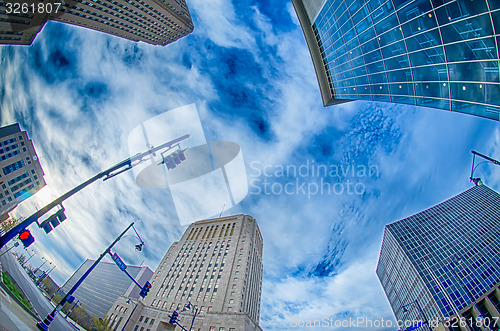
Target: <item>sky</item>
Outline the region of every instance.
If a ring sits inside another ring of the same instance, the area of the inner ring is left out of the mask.
[[[129,156],[128,137],[134,128],[151,118],[178,107],[195,103],[206,141],[233,141],[241,147],[249,192],[239,204],[223,211],[222,215],[249,214],[257,220],[264,240],[261,325],[264,330],[313,330],[319,327],[307,327],[306,320],[340,321],[345,326],[331,329],[364,330],[397,330],[393,315],[375,271],[385,225],[430,207],[470,188],[471,149],[499,159],[500,131],[497,121],[435,109],[378,102],[358,101],[323,108],[311,59],[293,7],[289,1],[219,1],[189,0],[188,4],[195,27],[193,33],[165,47],[137,43],[89,30],[49,21],[30,47],[0,46],[0,126],[18,122],[33,141],[43,169],[47,186],[20,206],[15,214],[25,217],[76,185]],[[122,239],[114,249],[127,264],[147,265],[154,271],[170,244],[179,239],[188,225],[181,225],[170,190],[166,188],[145,188],[137,185],[131,171],[106,181],[93,184],[65,202],[67,220],[48,235],[34,225],[30,227],[37,241],[31,246],[37,253],[33,266],[41,264],[42,255],[57,266],[50,275],[61,286],[86,258],[95,259],[132,220],[146,245],[143,252],[134,252],[135,239],[132,235]],[[476,172],[491,189],[500,190],[500,169],[490,164],[481,164]],[[370,327],[367,323],[392,320],[393,326]],[[346,323],[354,319],[361,322],[355,325]]]

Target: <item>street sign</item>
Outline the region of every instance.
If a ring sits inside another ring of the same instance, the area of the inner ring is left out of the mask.
[[[112,256],[112,258],[119,268],[123,271],[125,271],[126,267],[127,267],[123,261],[120,258],[117,254],[118,253],[114,253]]]

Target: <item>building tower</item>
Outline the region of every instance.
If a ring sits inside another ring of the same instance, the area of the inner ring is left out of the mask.
[[[0,43],[7,44],[13,44],[30,45],[34,40],[37,34],[48,20],[53,20],[83,27],[107,33],[134,41],[141,41],[151,44],[164,46],[177,40],[193,31],[193,25],[188,8],[184,0],[70,0],[63,1],[49,0],[42,2],[38,0],[27,0],[18,5],[6,2],[0,4],[5,9],[5,13],[0,14]]]
[[[496,0],[336,0],[292,0],[309,48],[325,106],[353,100],[373,100],[431,107],[476,115],[500,121],[499,45],[500,41],[500,2]]]
[[[122,295],[135,299],[139,298],[140,289],[115,263],[103,262],[101,261],[72,295],[83,304],[87,312],[97,318],[102,318],[110,309],[118,297]],[[133,266],[127,265],[126,271],[141,285],[150,280],[153,273],[151,269],[145,266]],[[61,288],[63,293],[67,293],[96,260],[86,259],[81,265],[66,282]]]
[[[125,330],[140,330],[141,328],[153,330],[182,330],[169,324],[170,317],[175,310],[179,313],[179,322],[189,330],[193,317],[193,310],[183,311],[189,302],[199,309],[192,330],[229,331],[249,331],[260,330],[259,321],[262,278],[262,257],[263,241],[256,221],[250,216],[241,214],[233,216],[212,219],[195,222],[188,227],[181,239],[170,247],[152,277],[150,292],[143,302],[139,302],[127,325]],[[133,307],[127,304],[127,298],[121,296],[110,312],[117,314],[117,319],[128,320]],[[127,307],[128,315],[115,312]]]
[[[420,307],[428,321],[434,326],[450,317],[461,316],[473,325],[478,316],[489,317],[491,323],[493,316],[500,317],[499,291],[500,279],[500,195],[484,185],[479,185],[433,207],[386,226],[381,250],[376,272],[397,320],[406,321],[422,320],[422,315],[418,312]]]
[[[15,208],[18,204],[32,195],[46,185],[43,177],[44,173],[40,164],[32,142],[28,137],[26,131],[21,131],[19,124],[17,123],[0,128],[0,220],[6,219],[8,212]]]

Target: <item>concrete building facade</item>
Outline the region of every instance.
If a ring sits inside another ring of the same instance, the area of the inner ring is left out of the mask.
[[[21,202],[37,192],[46,184],[43,177],[44,173],[42,169],[32,142],[29,138],[26,131],[21,131],[19,124],[13,124],[0,128],[0,216],[0,220],[4,220],[8,218],[7,213],[13,209]]]
[[[189,302],[199,310],[194,323],[193,330],[225,331],[250,331],[261,330],[259,324],[262,278],[263,273],[262,258],[263,240],[256,222],[252,217],[243,214],[194,222],[188,227],[181,239],[170,247],[160,263],[151,280],[152,287],[149,294],[145,299],[133,304],[125,297],[120,297],[110,310],[110,314],[115,314],[117,320],[128,321],[125,330],[143,331],[150,330],[181,330],[181,328],[169,324],[170,317],[175,310],[179,313],[179,322],[188,329],[193,319],[194,308],[184,309]],[[113,330],[118,326],[111,325]]]
[[[414,321],[426,319],[434,328],[439,324],[459,315],[466,319],[469,327],[475,330],[472,325],[479,316],[498,316],[498,286],[500,279],[500,194],[483,185],[479,185],[424,211],[386,226],[376,272],[392,308],[397,321]],[[468,330],[464,324],[463,330]],[[428,330],[424,327],[418,330]]]
[[[353,100],[373,100],[423,106],[470,114],[500,121],[500,76],[499,72],[500,32],[500,2],[496,0],[301,0],[292,0],[309,48],[320,88],[323,104],[327,106]]]
[[[134,41],[140,41],[151,44],[164,46],[177,40],[193,31],[193,25],[187,5],[184,0],[70,0],[63,1],[55,0],[42,1],[37,0],[27,0],[16,5],[12,2],[1,2],[0,6],[3,10],[0,14],[0,43],[9,44],[30,45],[48,20],[53,20],[99,31]]]
[[[114,263],[100,261],[97,265],[77,289],[73,295],[83,305],[88,313],[98,318],[103,317],[110,309],[119,296],[124,295],[133,299],[139,299],[140,288]],[[67,293],[96,260],[87,259],[64,284],[61,289],[63,293]],[[127,266],[127,271],[139,284],[143,284],[150,279],[153,274],[152,270],[145,266]]]

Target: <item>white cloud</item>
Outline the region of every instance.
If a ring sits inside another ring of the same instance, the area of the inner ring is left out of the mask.
[[[209,40],[222,47],[236,47],[240,48],[251,49],[255,47],[255,41],[253,33],[250,29],[239,22],[233,6],[231,2],[227,0],[217,0],[211,1],[195,0],[189,2],[189,6],[191,14],[194,19],[195,27],[194,33],[198,35],[206,36]]]
[[[391,312],[374,272],[384,224],[395,221],[436,203],[466,188],[470,167],[469,150],[473,148],[499,159],[500,132],[495,122],[433,109],[399,106],[388,109],[387,104],[379,103],[366,111],[366,121],[356,121],[356,116],[372,104],[356,102],[323,108],[311,59],[299,26],[288,32],[272,30],[272,22],[254,6],[247,13],[259,30],[254,32],[242,21],[228,1],[196,1],[188,3],[196,23],[194,34],[164,48],[131,42],[84,29],[49,23],[37,38],[43,63],[50,61],[50,52],[55,43],[67,51],[76,67],[75,75],[48,83],[36,70],[24,66],[36,48],[0,49],[2,61],[9,61],[0,71],[4,93],[1,101],[1,125],[22,120],[29,125],[29,133],[42,160],[50,195],[57,196],[115,163],[128,157],[127,141],[130,131],[145,120],[172,108],[196,102],[207,140],[229,140],[239,144],[250,176],[252,161],[259,161],[261,166],[300,164],[307,159],[296,160],[300,153],[311,159],[319,154],[314,138],[330,130],[338,130],[340,138],[331,136],[332,154],[323,157],[335,163],[345,155],[365,156],[379,167],[381,178],[363,181],[367,186],[367,198],[318,194],[309,199],[302,194],[248,195],[243,204],[224,213],[244,212],[257,218],[264,240],[264,279],[261,314],[263,327],[272,330],[292,329],[291,320],[360,317],[391,319]],[[134,221],[146,244],[144,253],[133,252],[134,238],[125,239],[115,247],[125,262],[139,264],[143,259],[153,270],[173,240],[178,240],[185,228],[179,226],[170,192],[159,189],[147,190],[136,186],[131,173],[125,173],[104,183],[99,181],[65,202],[68,219],[48,236],[36,228],[35,248],[56,262],[57,267],[52,274],[61,285],[86,257],[95,259],[130,222]],[[219,77],[211,77],[209,69],[200,67],[200,59],[208,58],[215,69],[220,62],[202,46],[204,41],[223,47],[249,50],[262,71],[262,86],[248,84],[249,90],[265,90],[266,108],[261,110],[268,122],[270,132],[268,140],[258,136],[238,114],[238,110],[221,116],[212,106],[226,99],[216,88]],[[378,140],[379,131],[363,131],[369,119],[376,120],[375,107],[384,108],[383,115],[394,121],[402,133],[393,150],[386,151]],[[332,275],[320,278],[308,276],[318,264],[337,253],[339,259]],[[103,95],[94,99],[78,92],[93,83],[102,83]],[[55,42],[48,33],[59,28],[72,32],[70,40]],[[500,178],[499,171],[485,172],[489,165],[482,170],[489,185],[498,190]],[[345,252],[335,252],[336,245],[341,240],[345,241]],[[192,47],[188,41],[196,38],[200,48]],[[287,9],[294,20],[296,14],[288,2]],[[190,55],[191,65],[183,64],[183,57]],[[258,49],[258,37],[264,45]],[[275,183],[286,179],[272,178]]]

